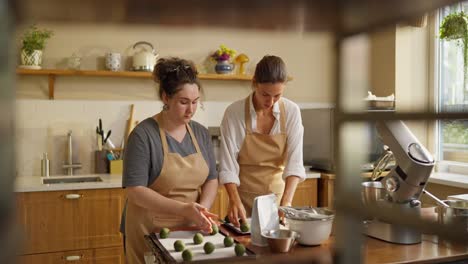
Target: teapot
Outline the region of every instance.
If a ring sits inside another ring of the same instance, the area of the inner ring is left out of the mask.
[[[133,56],[133,65],[132,70],[135,71],[149,71],[149,72],[153,71],[154,66],[156,63],[156,59],[160,55],[156,53],[152,44],[148,42],[144,41],[139,41],[133,45],[133,47],[134,51],[136,47],[140,45],[145,45],[149,46],[152,50],[145,49],[135,53]]]

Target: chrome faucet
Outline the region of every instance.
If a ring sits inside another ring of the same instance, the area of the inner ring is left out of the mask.
[[[73,157],[72,146],[72,133],[71,129],[68,133],[67,156],[67,163],[65,163],[62,167],[62,168],[67,170],[67,175],[73,175],[73,170],[75,169],[79,169],[83,166],[82,165],[81,163],[77,163],[73,164],[72,157]]]

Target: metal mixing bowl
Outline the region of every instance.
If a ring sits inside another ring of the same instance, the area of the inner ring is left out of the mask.
[[[443,200],[450,207],[444,207],[438,204],[437,210],[439,223],[444,224],[454,224],[463,227],[468,234],[468,201],[456,200]]]
[[[298,233],[294,231],[289,230],[285,230],[279,229],[281,230],[270,230],[262,232],[262,236],[267,239],[268,244],[272,252],[281,253],[285,253],[289,251],[293,245],[295,241],[295,240],[298,236]]]
[[[363,182],[362,185],[362,199],[364,204],[367,205],[372,204],[379,200],[383,199],[385,195],[385,190],[383,184],[379,181],[369,181],[367,182]]]

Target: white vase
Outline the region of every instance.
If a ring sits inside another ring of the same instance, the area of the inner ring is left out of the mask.
[[[39,69],[41,68],[42,60],[42,50],[34,50],[31,54],[27,54],[24,49],[21,52],[21,60],[22,66],[27,66],[31,68]]]

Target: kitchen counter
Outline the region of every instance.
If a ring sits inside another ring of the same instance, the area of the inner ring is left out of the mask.
[[[408,245],[395,244],[365,236],[363,243],[363,248],[362,257],[363,263],[440,263],[468,259],[468,244],[464,245],[450,245],[449,243],[437,242],[437,237],[430,235],[423,235],[422,242],[418,244]],[[271,252],[268,247],[257,247],[250,244],[250,236],[237,236],[236,239],[245,245],[258,255],[257,260],[263,260],[259,262],[270,263],[271,260],[278,263],[297,262],[309,263],[314,259],[321,263],[334,263],[334,256],[336,252],[335,245],[335,237],[331,236],[326,242],[319,246],[302,246],[296,243],[289,253],[285,254],[276,254]],[[235,235],[222,227],[222,230],[229,233],[233,236]],[[294,261],[291,261],[291,257],[294,257]]]
[[[363,246],[362,259],[363,263],[443,263],[468,259],[468,245],[451,245],[448,243],[438,242],[435,236],[424,235],[421,243],[410,245],[393,244],[369,237],[364,237]],[[269,247],[261,247],[253,246],[249,235],[245,236],[240,236],[221,226],[220,229],[223,233],[228,234],[244,245],[257,255],[252,259],[246,259],[241,263],[336,263],[336,258],[335,237],[332,236],[320,246],[302,246],[296,243],[288,253],[274,253],[269,250]],[[164,259],[164,253],[155,242],[152,247],[153,251]],[[230,263],[236,263],[240,259],[223,259],[223,262]],[[216,263],[221,262],[219,260],[209,263]],[[465,262],[456,262],[460,264]]]
[[[108,174],[84,174],[82,175],[75,175],[70,177],[91,177],[98,176],[102,178],[102,182],[71,183],[49,184],[43,184],[42,181],[43,177],[37,176],[17,177],[15,181],[15,192],[28,192],[51,191],[73,190],[82,189],[94,189],[117,188],[122,188],[122,176],[115,174],[116,175]],[[321,174],[319,172],[307,171],[306,175],[306,179],[320,178]],[[62,176],[52,176],[48,178],[53,178],[57,177],[64,178],[69,176],[60,175]]]
[[[91,177],[98,176],[102,178],[102,182],[94,182],[72,183],[47,184],[43,184],[42,181],[43,177],[36,176],[24,177],[16,177],[15,183],[14,192],[31,192],[54,191],[72,190],[95,189],[118,188],[122,188],[122,176],[115,174],[116,175],[108,174],[94,174],[86,175],[82,175],[68,176],[53,176],[49,177],[51,179],[55,178],[78,177]]]
[[[321,174],[318,172],[311,172],[307,171],[306,174],[306,179],[317,179],[321,177]]]

